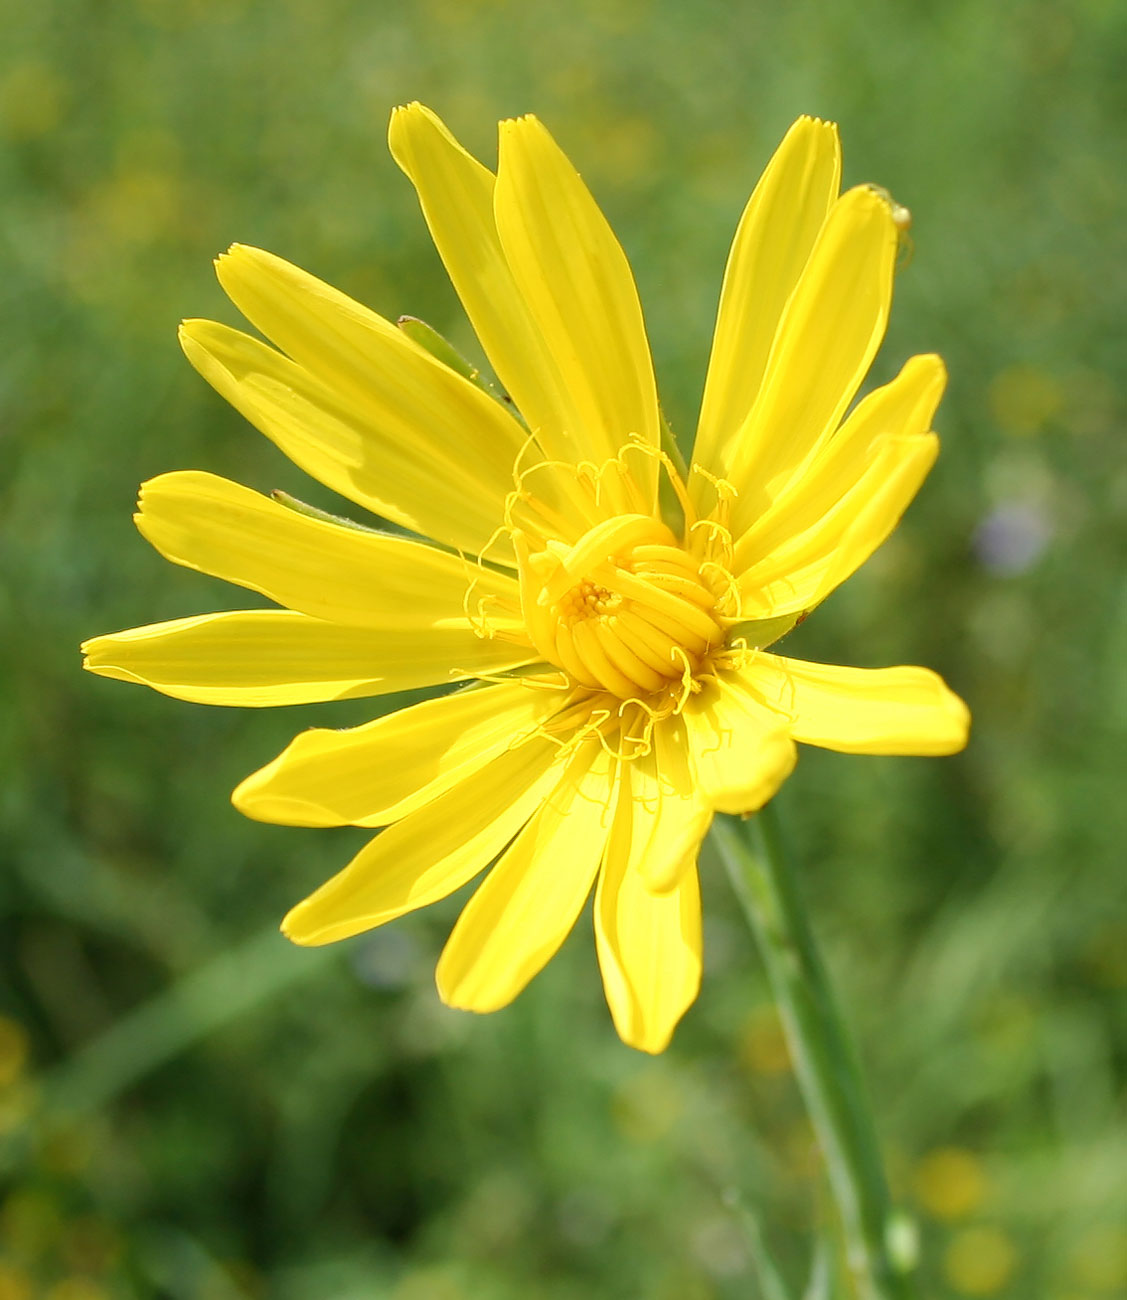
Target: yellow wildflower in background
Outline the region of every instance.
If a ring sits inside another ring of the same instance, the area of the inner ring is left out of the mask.
[[[438,988],[446,1003],[482,1012],[505,1006],[558,950],[594,886],[596,943],[609,1005],[625,1042],[659,1052],[699,988],[701,949],[697,853],[714,813],[758,810],[794,767],[796,740],[854,753],[949,754],[966,742],[967,710],[926,668],[857,669],[797,662],[765,650],[862,564],[891,531],[935,458],[930,422],[945,382],[940,359],[921,355],[846,415],[885,331],[899,236],[887,195],[864,185],[839,196],[840,150],[834,125],[802,117],[784,138],[741,218],[726,273],[691,470],[683,477],[662,446],[661,416],[640,305],[625,255],[580,177],[536,118],[502,122],[497,175],[469,157],[432,112],[415,103],[392,115],[390,149],[412,182],[447,270],[513,410],[378,315],[273,255],[237,244],[217,264],[228,296],[278,350],[216,322],[187,321],[180,334],[187,357],[213,386],[303,469],[340,494],[429,541],[386,535],[303,514],[231,482],[199,471],[165,474],[143,486],[137,525],[168,559],[261,592],[285,608],[192,617],[93,639],[85,647],[89,669],[193,701],[241,706],[314,702],[462,682],[476,683],[347,731],[309,730],[234,792],[234,804],[252,818],[296,825],[385,827],[344,870],[289,912],[283,930],[301,945],[344,939],[449,894],[494,863],[461,915],[438,962]]]

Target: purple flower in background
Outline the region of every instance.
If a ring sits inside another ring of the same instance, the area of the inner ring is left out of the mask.
[[[1042,555],[1054,533],[1053,525],[1044,507],[1036,502],[1011,500],[998,505],[984,517],[975,533],[973,544],[976,555],[984,568],[991,573],[1000,576],[1017,576],[1029,570]]]

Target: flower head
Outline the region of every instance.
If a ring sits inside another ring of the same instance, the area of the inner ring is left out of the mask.
[[[346,868],[289,913],[283,929],[296,943],[319,944],[353,935],[447,895],[490,867],[456,924],[438,965],[439,992],[449,1004],[485,1012],[507,1004],[556,952],[595,887],[595,936],[608,1001],[621,1037],[644,1050],[661,1051],[699,987],[701,950],[697,854],[714,812],[753,813],[793,769],[796,741],[867,754],[942,754],[965,744],[967,710],[930,670],[912,667],[866,670],[798,662],[767,650],[857,568],[892,530],[936,456],[930,423],[945,381],[940,360],[921,355],[849,410],[885,330],[900,230],[888,194],[866,185],[839,195],[840,149],[833,125],[802,117],[789,131],[745,208],[730,255],[690,469],[665,437],[640,305],[626,258],[582,180],[535,117],[501,123],[497,175],[466,154],[435,115],[416,103],[392,115],[390,149],[415,186],[436,246],[509,402],[496,398],[472,371],[309,275],[263,251],[236,245],[216,263],[224,290],[276,349],[216,322],[186,321],[180,334],[186,355],[207,380],[292,459],[328,487],[414,535],[390,535],[298,509],[202,471],[165,474],[142,487],[137,526],[168,559],[261,592],[283,608],[198,616],[96,638],[85,645],[88,668],[193,701],[234,705],[290,704],[471,683],[351,730],[308,730],[233,793],[235,805],[252,818],[295,825],[384,827]]]

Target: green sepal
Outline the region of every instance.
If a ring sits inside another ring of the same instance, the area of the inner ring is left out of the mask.
[[[304,502],[279,489],[274,489],[270,494],[272,500],[296,513],[313,519],[358,531],[383,536],[399,536],[388,531],[369,527],[347,517],[335,515]]]
[[[442,336],[427,323],[416,317],[405,315],[398,318],[397,326],[405,335],[439,361],[480,387],[484,387],[479,371]]]
[[[684,536],[685,518],[683,506],[672,485],[669,475],[659,471],[658,500],[661,518],[677,537]],[[688,473],[684,457],[668,422],[659,407],[660,427],[660,447],[683,482],[687,483]]]
[[[660,445],[663,452],[668,455],[683,482],[688,482],[688,467],[679,444],[663,412],[659,407],[660,429]]]
[[[770,645],[783,637],[805,618],[805,612],[768,619],[746,620],[733,624],[727,629],[726,640],[729,645],[738,640],[744,641],[749,649],[760,649]]]
[[[430,325],[418,318],[407,315],[398,318],[397,325],[400,330],[437,360],[472,383],[482,391],[506,407],[519,421],[523,423],[510,398],[502,392],[476,367]]]

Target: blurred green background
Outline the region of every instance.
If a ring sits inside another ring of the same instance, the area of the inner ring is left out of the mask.
[[[437,109],[468,146],[492,161],[496,118],[533,110],[547,121],[609,214],[637,270],[667,411],[683,439],[691,435],[728,239],[758,173],[791,119],[805,111],[842,124],[847,182],[879,181],[915,212],[915,258],[899,277],[893,324],[873,379],[887,378],[911,352],[938,350],[951,369],[940,462],[893,541],[788,642],[788,653],[854,664],[929,663],[970,701],[977,722],[969,751],[953,760],[861,759],[807,750],[779,802],[866,1065],[897,1195],[921,1223],[923,1297],[1127,1297],[1127,795],[1127,362],[1127,8],[1118,0],[1019,2],[581,0],[568,6],[491,0],[99,0],[0,2],[0,296],[0,1300],[367,1300],[725,1300],[756,1295],[746,1235],[724,1199],[735,1188],[762,1214],[790,1274],[800,1276],[810,1227],[827,1217],[816,1161],[758,965],[723,879],[707,878],[705,987],[665,1056],[652,1060],[619,1044],[603,1004],[587,921],[512,1009],[482,1020],[441,1008],[432,969],[458,899],[331,950],[292,950],[275,929],[284,910],[348,859],[366,833],[292,830],[244,822],[227,792],[307,724],[349,726],[386,705],[364,701],[269,712],[201,708],[79,673],[76,643],[95,633],[246,602],[235,590],[160,561],[129,523],[137,483],[169,468],[199,468],[310,498],[315,490],[195,376],[174,343],[180,316],[236,317],[215,286],[208,260],[234,239],[269,247],[393,317],[410,311],[474,348],[407,184],[383,144],[390,106],[417,97]]]

